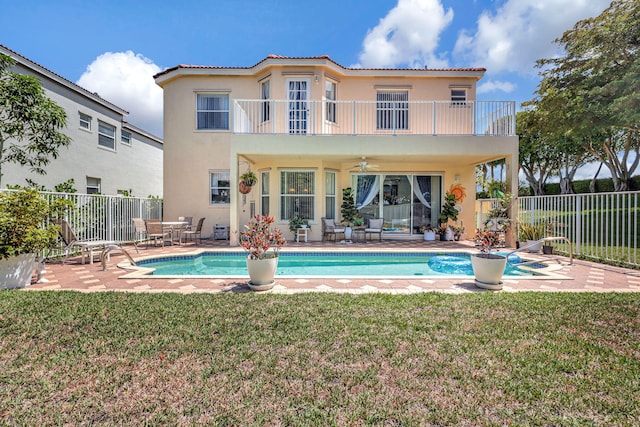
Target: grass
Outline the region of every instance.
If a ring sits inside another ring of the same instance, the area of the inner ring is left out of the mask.
[[[140,425],[374,425],[397,426],[426,425],[595,425],[620,426],[637,424],[640,411],[640,294],[484,293],[458,296],[430,293],[410,296],[372,295],[300,294],[291,296],[244,294],[202,295],[48,292],[13,292],[0,292],[0,425]]]

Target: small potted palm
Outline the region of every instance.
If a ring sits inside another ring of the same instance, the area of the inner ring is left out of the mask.
[[[270,289],[274,286],[274,278],[278,263],[279,250],[285,245],[286,241],[279,228],[273,226],[275,220],[274,216],[257,214],[244,226],[245,230],[240,235],[241,245],[248,253],[246,261],[250,280],[248,284],[249,288],[255,291],[262,291]]]

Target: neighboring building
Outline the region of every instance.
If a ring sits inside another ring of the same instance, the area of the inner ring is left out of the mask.
[[[326,56],[299,58],[270,55],[251,67],[225,67],[180,65],[156,74],[156,83],[164,89],[165,136],[164,183],[165,214],[169,219],[184,215],[207,218],[208,227],[218,224],[230,224],[231,244],[237,244],[238,234],[253,213],[269,213],[275,216],[280,228],[287,230],[288,219],[297,214],[308,218],[312,227],[311,240],[322,239],[321,217],[340,218],[342,188],[354,187],[360,214],[366,218],[384,218],[385,238],[415,238],[421,226],[437,226],[444,193],[457,183],[465,188],[467,196],[461,206],[460,218],[471,232],[474,225],[475,165],[505,157],[510,185],[515,189],[517,184],[518,139],[515,133],[515,103],[511,101],[476,102],[476,83],[484,74],[484,68],[426,69],[347,69]],[[239,176],[249,168],[257,174],[259,182],[247,196],[238,193]]]
[[[12,57],[17,63],[10,71],[37,77],[41,83],[47,96],[67,112],[67,126],[60,131],[72,139],[68,147],[60,149],[58,158],[52,160],[46,167],[46,175],[35,174],[25,167],[12,163],[4,163],[2,169],[2,186],[13,185],[26,185],[27,178],[49,189],[72,178],[75,182],[74,187],[81,193],[100,193],[110,195],[124,192],[141,197],[163,195],[162,178],[163,140],[124,121],[128,112],[47,69],[1,45],[0,52]]]

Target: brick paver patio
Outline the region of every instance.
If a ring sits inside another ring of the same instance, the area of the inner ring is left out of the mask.
[[[104,272],[98,259],[92,264],[81,264],[80,257],[70,258],[64,266],[58,260],[47,263],[46,283],[34,283],[25,290],[72,290],[84,292],[102,291],[206,293],[227,292],[249,292],[245,279],[185,278],[164,279],[154,278],[132,279],[120,278],[129,272],[116,266],[126,259],[125,255],[119,251],[114,251]],[[577,260],[571,265],[568,258],[561,257],[559,274],[571,279],[538,280],[522,279],[515,280],[505,279],[503,292],[533,291],[574,292],[631,292],[640,291],[640,271]],[[377,278],[357,279],[346,278],[342,279],[276,279],[276,286],[269,293],[324,292],[358,293],[381,292],[399,294],[433,291],[451,293],[486,292],[475,287],[472,279],[437,279],[424,277],[413,279],[381,279]],[[387,241],[373,241],[346,245],[332,242],[288,243],[285,249],[307,249],[333,251],[360,250],[370,251],[394,249],[401,250],[434,250],[469,249],[472,242],[426,242],[421,240],[407,241]],[[192,243],[161,247],[141,246],[138,254],[133,246],[124,246],[134,259],[157,254],[182,254],[205,248],[229,248],[227,241],[203,240],[199,246]]]

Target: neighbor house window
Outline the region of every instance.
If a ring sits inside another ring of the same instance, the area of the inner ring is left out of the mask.
[[[116,128],[113,126],[103,122],[98,121],[98,142],[100,146],[114,150],[115,150],[115,140]]]
[[[336,83],[331,81],[327,80],[325,84],[326,100],[326,106],[325,119],[330,122],[336,123],[336,93],[337,87]]]
[[[467,98],[466,94],[466,90],[462,89],[451,89],[451,105],[458,106],[465,106]]]
[[[92,117],[88,115],[83,113],[79,113],[79,124],[80,128],[88,130],[91,130],[91,125]]]
[[[377,130],[409,130],[409,114],[408,91],[378,91],[376,99],[377,125]]]
[[[331,218],[336,219],[337,204],[336,191],[336,172],[328,171],[325,174],[325,218]]]
[[[101,193],[101,180],[100,178],[90,177],[86,177],[86,193],[89,194],[97,194]]]
[[[123,130],[122,132],[121,130],[121,143],[128,145],[131,145],[131,133]]]
[[[260,187],[261,193],[261,215],[268,215],[270,211],[269,207],[270,201],[270,193],[269,189],[270,183],[270,174],[267,170],[261,173]]]
[[[197,130],[229,130],[229,94],[197,94]]]
[[[261,88],[260,94],[263,101],[261,107],[261,121],[264,122],[270,120],[270,80],[263,81],[260,86]]]
[[[230,204],[230,175],[229,171],[214,171],[210,173],[210,204],[214,205],[221,204]]]
[[[294,216],[300,216],[306,219],[313,220],[315,209],[315,172],[311,171],[281,171],[280,176],[280,219],[285,221]]]

